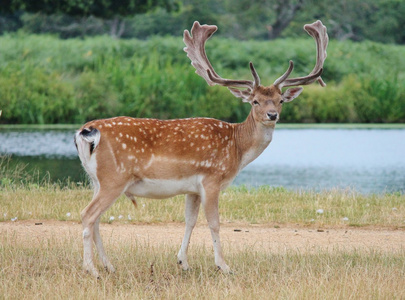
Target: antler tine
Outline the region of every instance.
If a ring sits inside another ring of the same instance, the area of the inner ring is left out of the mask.
[[[213,74],[211,70],[207,69],[206,71],[209,78],[214,84],[211,85],[217,84],[222,86],[231,87],[236,87],[252,89],[254,88],[254,84],[252,81],[244,80],[234,80],[224,79],[218,75],[217,75],[214,70],[215,75]]]
[[[321,86],[326,86],[326,85],[320,76],[321,76],[323,69],[323,65],[327,55],[326,51],[328,43],[328,37],[326,27],[319,20],[311,24],[306,24],[304,27],[308,34],[314,38],[316,43],[317,49],[317,56],[316,63],[314,68],[309,75],[302,77],[287,79],[288,75],[284,77],[288,72],[288,71],[282,76],[274,82],[274,85],[279,87],[281,89],[282,87],[302,85],[307,85],[317,81],[319,82]],[[290,64],[290,70],[292,61]]]
[[[254,67],[253,63],[251,61],[249,64],[252,75],[254,79],[254,88],[258,87],[260,84],[260,78]]]
[[[216,84],[228,87],[235,87],[253,89],[255,85],[254,81],[242,80],[231,80],[220,77],[215,71],[208,59],[205,50],[205,42],[219,29],[214,25],[200,25],[198,21],[195,21],[191,30],[191,36],[188,30],[184,31],[183,41],[187,45],[184,49],[191,61],[191,63],[196,70],[196,73],[205,79],[208,84],[212,86]],[[257,77],[258,77],[256,71],[254,71]],[[255,74],[254,76],[256,81]]]
[[[274,82],[274,86],[278,86],[278,85],[286,80],[291,73],[294,67],[293,62],[291,59],[289,62],[289,67],[285,73]]]

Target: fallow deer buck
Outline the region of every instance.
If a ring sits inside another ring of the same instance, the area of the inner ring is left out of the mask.
[[[243,168],[260,155],[270,142],[284,102],[290,102],[302,92],[303,87],[295,87],[282,91],[283,87],[307,85],[317,81],[325,87],[321,77],[328,41],[326,28],[319,20],[303,27],[316,40],[317,52],[316,66],[308,76],[296,78],[288,78],[293,69],[293,62],[290,61],[288,70],[271,85],[267,87],[261,85],[259,77],[251,62],[249,66],[254,80],[232,80],[221,78],[214,70],[205,53],[205,42],[218,30],[216,26],[201,25],[195,21],[190,34],[186,29],[184,33],[185,50],[198,75],[204,78],[209,85],[221,85],[226,87],[237,97],[251,104],[251,112],[244,123],[232,124],[211,118],[197,118],[165,120],[120,117],[92,121],[84,125],[75,135],[75,141],[80,159],[94,186],[94,197],[81,214],[83,229],[84,259],[84,269],[97,277],[99,276],[93,261],[93,240],[105,269],[114,273],[114,268],[105,253],[99,231],[100,217],[115,201],[123,193],[135,203],[135,196],[150,198],[165,198],[180,194],[186,194],[185,219],[185,233],[178,256],[178,262],[184,270],[188,270],[187,252],[191,234],[196,222],[200,204],[203,206],[211,233],[214,247],[215,262],[219,269],[225,272],[231,271],[223,257],[219,234],[220,223],[218,209],[218,200],[220,191],[226,188]]]

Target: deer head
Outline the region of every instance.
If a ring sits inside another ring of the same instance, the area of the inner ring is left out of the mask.
[[[251,61],[249,65],[254,80],[235,80],[225,79],[219,76],[215,71],[207,57],[205,50],[205,43],[217,30],[217,26],[213,25],[200,25],[199,22],[194,22],[191,33],[187,30],[184,31],[184,43],[186,44],[185,51],[195,69],[197,74],[204,78],[209,85],[219,85],[227,87],[233,95],[252,105],[252,115],[256,122],[268,126],[273,126],[278,121],[282,108],[282,103],[289,102],[299,96],[303,89],[299,86],[311,84],[317,80],[322,86],[326,85],[321,77],[324,61],[327,57],[326,50],[328,43],[328,37],[325,26],[319,20],[313,23],[305,25],[304,29],[315,39],[317,48],[317,55],[316,64],[314,68],[307,76],[294,78],[288,78],[293,70],[294,65],[292,61],[289,62],[289,67],[285,73],[281,76],[270,86],[261,86],[260,78],[255,69]],[[295,86],[286,90],[283,92],[281,88]]]

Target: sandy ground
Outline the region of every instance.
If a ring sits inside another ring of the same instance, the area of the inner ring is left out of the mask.
[[[281,251],[292,250],[307,252],[323,250],[330,251],[339,249],[352,250],[362,250],[390,252],[404,251],[405,247],[405,230],[370,228],[363,229],[353,228],[329,228],[325,229],[309,228],[291,225],[282,226],[278,228],[261,225],[254,225],[230,223],[221,225],[221,240],[226,251],[242,249],[263,250],[276,253]],[[147,243],[151,245],[157,245],[180,246],[181,240],[184,233],[184,224],[176,223],[151,225],[125,224],[114,223],[116,224],[100,224],[100,231],[106,244],[113,243]],[[34,247],[41,244],[45,241],[72,238],[81,244],[82,227],[79,223],[42,220],[26,220],[28,221],[6,222],[0,223],[0,234],[12,237],[13,241],[19,244],[24,244]],[[212,243],[209,230],[206,224],[200,224],[194,229],[190,246],[204,246],[211,247]]]

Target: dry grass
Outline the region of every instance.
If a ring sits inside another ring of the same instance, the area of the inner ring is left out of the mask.
[[[203,247],[191,247],[190,255],[194,268],[186,272],[180,270],[176,264],[175,255],[178,249],[164,244],[157,246],[139,244],[134,239],[117,245],[106,239],[107,250],[113,261],[119,261],[117,272],[113,274],[103,273],[102,279],[96,280],[81,271],[81,243],[76,236],[68,235],[62,238],[50,238],[42,240],[33,247],[28,244],[18,242],[13,237],[13,232],[0,236],[0,293],[3,299],[130,299],[311,299],[403,299],[405,295],[405,250],[394,253],[388,253],[368,251],[351,251],[337,250],[331,251],[301,252],[290,250],[274,253],[264,250],[253,250],[249,248],[235,250],[225,249],[228,253],[227,257],[236,272],[232,275],[224,275],[214,269],[212,262],[212,253]]]

